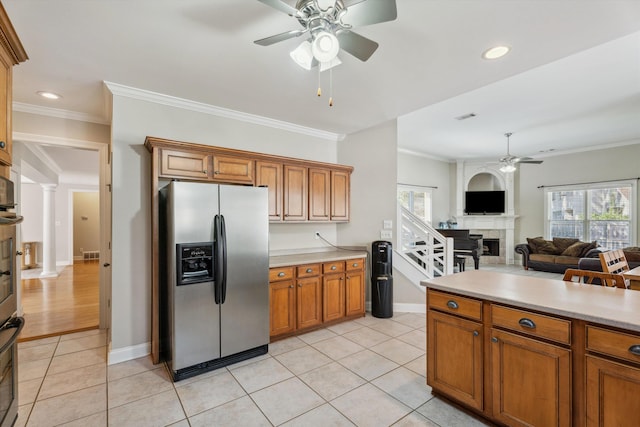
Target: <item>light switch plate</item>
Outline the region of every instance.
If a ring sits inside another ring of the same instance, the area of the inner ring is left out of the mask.
[[[393,221],[391,220],[384,220],[383,223],[383,229],[388,230],[392,229],[393,225]]]
[[[391,239],[392,237],[392,231],[390,230],[382,230],[381,229],[380,234],[381,239]]]

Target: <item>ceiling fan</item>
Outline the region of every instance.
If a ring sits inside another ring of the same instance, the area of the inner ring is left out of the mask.
[[[504,134],[507,138],[507,155],[499,159],[499,161],[502,165],[499,170],[506,173],[515,172],[516,168],[515,164],[519,163],[540,164],[544,161],[540,160],[536,160],[530,157],[520,157],[510,154],[509,138],[513,133],[509,132]]]
[[[352,31],[352,27],[369,25],[394,20],[397,16],[397,12],[395,0],[297,0],[295,8],[281,0],[258,0],[297,19],[302,28],[296,29],[254,41],[257,45],[268,46],[289,39],[307,34],[306,39],[298,48],[291,52],[291,56],[299,65],[308,70],[320,64],[320,72],[329,69],[341,63],[337,56],[341,49],[362,61],[367,61],[378,47],[378,43]]]

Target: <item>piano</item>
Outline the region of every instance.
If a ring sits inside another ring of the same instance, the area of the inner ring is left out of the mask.
[[[454,239],[454,255],[472,256],[474,261],[474,267],[477,271],[479,268],[479,264],[480,256],[483,252],[483,245],[482,241],[483,235],[479,234],[470,234],[468,229],[437,229],[437,231],[446,237],[450,237]]]

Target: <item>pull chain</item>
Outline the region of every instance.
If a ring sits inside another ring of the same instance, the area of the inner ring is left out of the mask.
[[[329,106],[332,107],[333,105],[332,88],[332,68],[328,71],[330,71],[330,91],[329,96],[330,94],[329,102]]]
[[[318,66],[318,84],[317,95],[319,98],[322,94],[321,85],[321,75],[320,66]]]

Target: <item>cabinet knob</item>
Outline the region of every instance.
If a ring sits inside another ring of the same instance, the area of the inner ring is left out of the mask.
[[[294,288],[294,286],[292,285],[290,285],[289,288]]]
[[[302,287],[302,284],[300,283],[299,282],[298,287]]]
[[[498,342],[498,338],[496,337],[492,337],[491,340],[492,342],[496,343]]]
[[[306,273],[312,273],[313,270],[310,268],[309,267],[306,271]]]
[[[354,267],[358,267],[358,263],[353,263],[352,266]]]
[[[20,256],[24,254],[23,253],[22,251],[16,251],[16,255]]]
[[[459,307],[457,303],[455,301],[451,300],[447,302],[447,307],[451,308],[452,309],[458,309]]]
[[[630,347],[629,347],[628,351],[633,354],[636,355],[640,356],[640,344],[636,344],[638,345],[633,345]]]
[[[479,334],[479,332],[474,330],[473,332],[473,336],[478,336]]]
[[[221,172],[218,171],[214,171],[214,174],[218,174]]]
[[[4,149],[6,146],[6,145],[5,141],[0,141],[0,149]]]
[[[285,273],[283,272],[279,272],[278,275],[278,277],[284,277],[285,275]]]
[[[202,172],[203,174],[207,174],[207,170],[203,170]]]
[[[536,327],[535,323],[531,320],[527,318],[523,318],[519,320],[519,324],[523,327],[530,329],[535,329]]]
[[[337,268],[337,266],[333,265],[331,266],[331,270],[336,270]]]

